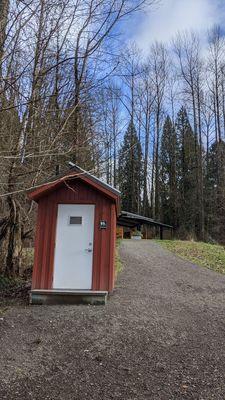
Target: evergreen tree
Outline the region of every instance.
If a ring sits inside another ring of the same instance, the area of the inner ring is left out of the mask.
[[[118,175],[118,179],[119,187],[121,192],[121,196],[122,208],[127,211],[134,212],[140,212],[141,206],[141,195],[143,188],[143,159],[141,145],[139,140],[137,134],[135,127],[132,121],[131,121],[125,134],[124,137],[123,143],[119,152]]]
[[[160,197],[161,219],[163,222],[174,226],[176,229],[178,222],[177,202],[178,192],[178,160],[179,152],[175,128],[169,116],[167,116],[164,124],[162,136],[161,140],[160,157]]]
[[[179,146],[179,166],[178,170],[179,174],[179,230],[181,237],[197,236],[198,229],[198,191],[196,177],[196,170],[198,167],[198,161],[196,158],[196,150],[199,151],[196,147],[197,146],[195,136],[189,121],[186,109],[182,107],[177,116],[176,129]]]
[[[208,167],[205,182],[205,200],[206,222],[206,227],[208,238],[212,238],[217,241],[225,243],[225,233],[224,229],[225,223],[225,144],[221,139],[221,141],[213,143],[209,150],[208,159]]]

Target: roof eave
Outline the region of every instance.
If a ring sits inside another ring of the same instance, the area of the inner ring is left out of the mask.
[[[80,175],[78,172],[74,173],[74,171],[56,180],[42,185],[41,186],[29,191],[28,194],[28,198],[38,203],[41,198],[47,195],[55,190],[62,185],[67,181],[74,179],[78,179],[86,183],[96,190],[102,193],[107,197],[111,199],[115,202],[116,206],[117,216],[119,215],[120,209],[120,200],[119,202],[120,197],[119,192],[117,193],[111,190],[104,185],[102,185],[100,181],[96,181],[91,177],[87,174]]]

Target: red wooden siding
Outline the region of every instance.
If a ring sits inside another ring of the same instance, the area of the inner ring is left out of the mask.
[[[114,284],[114,252],[116,233],[116,203],[111,199],[81,180],[78,179],[65,183],[54,191],[47,193],[46,196],[40,198],[38,204],[38,215],[35,246],[35,252],[34,267],[32,285],[33,289],[52,289],[54,269],[54,257],[56,230],[58,204],[95,204],[95,210],[94,244],[93,253],[93,265],[92,290],[103,290],[112,291]],[[107,229],[99,229],[99,220],[107,220]]]
[[[110,254],[109,259],[110,257],[109,276],[109,290],[110,292],[113,290],[115,282],[115,258],[116,238],[116,227],[117,221],[116,208],[114,204],[112,204],[111,207],[111,228],[110,235],[111,233],[110,244],[111,242],[110,250]]]

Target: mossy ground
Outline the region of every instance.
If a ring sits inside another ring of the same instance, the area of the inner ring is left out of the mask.
[[[115,260],[115,267],[116,279],[118,275],[121,271],[122,271],[123,267],[122,263],[120,259],[119,252],[119,248],[121,243],[121,239],[117,239],[116,243]]]
[[[190,241],[170,240],[161,241],[157,240],[160,245],[181,257],[192,262],[197,265],[202,266],[220,273],[225,274],[225,248],[220,245],[212,244],[201,242]]]

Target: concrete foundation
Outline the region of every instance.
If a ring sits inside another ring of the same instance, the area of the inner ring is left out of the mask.
[[[70,304],[105,305],[107,300],[108,295],[108,291],[102,291],[80,290],[67,290],[55,289],[49,290],[33,289],[30,294],[30,304],[35,305],[43,305]]]

